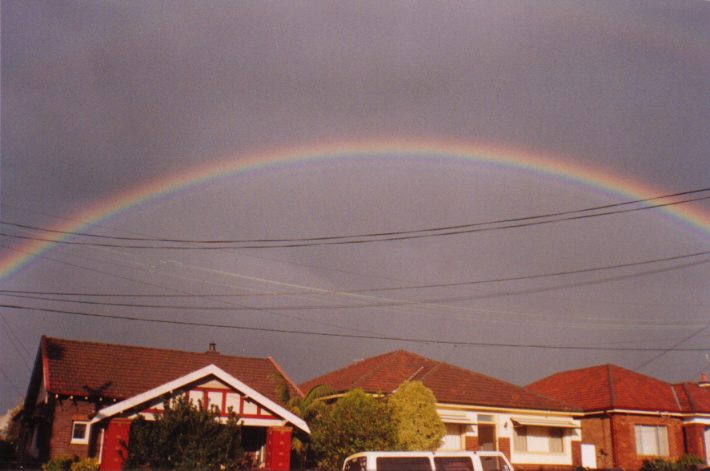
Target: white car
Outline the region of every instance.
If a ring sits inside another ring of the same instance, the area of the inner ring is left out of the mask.
[[[491,451],[431,452],[424,451],[406,452],[382,451],[366,451],[349,456],[344,462],[343,471],[513,471],[513,467],[503,453]]]

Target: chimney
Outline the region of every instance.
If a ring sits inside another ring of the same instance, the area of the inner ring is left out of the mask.
[[[702,384],[708,383],[708,376],[706,372],[702,372],[700,375],[699,383]]]
[[[208,352],[218,353],[216,349],[216,343],[214,342],[210,342]]]

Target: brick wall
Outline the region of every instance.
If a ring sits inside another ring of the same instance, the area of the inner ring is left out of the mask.
[[[52,431],[49,446],[49,457],[75,457],[84,458],[88,457],[89,445],[85,445],[71,444],[72,425],[74,420],[87,420],[90,414],[95,411],[94,405],[85,401],[64,400],[55,402],[53,414]]]
[[[645,459],[652,459],[656,457],[638,456],[636,450],[635,425],[651,425],[667,427],[669,446],[669,456],[661,458],[676,460],[684,454],[684,441],[682,421],[677,418],[658,416],[648,416],[624,414],[614,414],[611,419],[614,435],[615,450],[614,455],[616,459],[615,466],[630,470],[640,469]]]
[[[609,417],[592,417],[582,419],[582,443],[595,444],[597,464],[598,468],[610,468],[614,467],[612,450],[611,427],[611,423]]]
[[[686,447],[687,452],[700,458],[705,461],[706,454],[704,442],[704,437],[705,425],[701,424],[688,424],[684,426],[684,431]]]
[[[464,449],[470,451],[474,451],[478,450],[478,437],[476,436],[468,436],[468,435],[464,437],[465,441],[465,445]]]
[[[501,437],[498,439],[498,443],[499,451],[503,453],[508,459],[509,460],[511,460],[511,443],[509,438],[505,437]]]
[[[582,465],[581,446],[581,442],[577,441],[572,441],[571,444],[572,463],[575,467]]]

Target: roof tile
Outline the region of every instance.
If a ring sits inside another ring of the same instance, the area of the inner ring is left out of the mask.
[[[614,409],[625,409],[649,411],[681,412],[683,400],[671,384],[615,365],[608,364],[557,373],[530,384],[526,388],[530,390],[577,406],[586,411]]]
[[[282,377],[289,384],[292,394],[300,396],[300,390],[283,374],[272,359],[231,356],[213,352],[201,353],[123,345],[108,344],[43,337],[42,353],[46,360],[49,393],[80,396],[94,395],[121,400],[146,391],[208,365],[213,364],[279,404],[277,389]]]
[[[439,403],[446,403],[524,409],[568,411],[573,408],[557,400],[548,398],[510,383],[446,363],[437,361],[403,350],[399,350],[355,362],[343,368],[313,379],[302,384],[301,389],[305,392],[318,385],[326,384],[336,391],[342,392],[359,387],[369,393],[393,393],[405,380],[420,380],[433,392]]]

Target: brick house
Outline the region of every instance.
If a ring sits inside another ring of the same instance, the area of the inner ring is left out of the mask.
[[[293,426],[308,432],[306,423],[284,408],[278,397],[278,386],[286,384],[292,395],[301,395],[301,391],[272,358],[252,358],[222,355],[211,344],[209,351],[203,353],[67,340],[42,336],[26,397],[19,457],[26,462],[42,463],[53,457],[65,456],[82,458],[95,457],[101,459],[101,469],[120,469],[123,462],[121,441],[128,441],[131,420],[140,414],[150,420],[161,410],[164,401],[179,394],[184,394],[209,406],[216,405],[225,418],[229,407],[239,414],[242,430],[242,444],[258,466],[273,469],[289,469],[290,443]]]
[[[707,377],[704,373],[699,382],[687,382],[674,385],[674,386],[685,412],[684,419],[684,427],[686,452],[699,457],[704,460],[705,464],[710,464],[710,381],[709,383]]]
[[[710,390],[707,383],[684,383],[675,385],[610,364],[557,373],[528,385],[526,389],[575,405],[583,411],[580,417],[583,441],[594,445],[598,468],[640,469],[645,459],[663,458],[676,460],[688,452],[708,461],[708,448],[705,443],[710,444]]]
[[[318,385],[327,385],[339,394],[358,387],[371,394],[392,394],[405,380],[418,380],[433,391],[437,401],[437,412],[447,428],[441,450],[498,450],[504,452],[517,469],[553,470],[560,469],[569,470],[581,464],[580,422],[573,418],[578,411],[560,401],[548,398],[515,385],[453,365],[423,357],[407,351],[399,350],[352,363],[343,368],[305,382],[300,388],[305,392]]]

